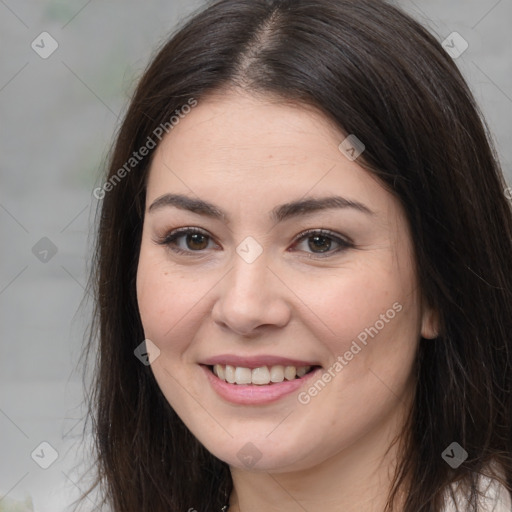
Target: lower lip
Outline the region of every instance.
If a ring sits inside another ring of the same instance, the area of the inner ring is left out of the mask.
[[[265,404],[277,401],[283,397],[296,391],[315,376],[322,368],[319,367],[301,378],[267,385],[243,385],[231,384],[220,379],[205,365],[200,365],[213,388],[219,396],[228,401],[236,404],[245,405],[252,405]]]

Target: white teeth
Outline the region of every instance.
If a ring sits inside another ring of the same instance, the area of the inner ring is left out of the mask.
[[[235,383],[235,367],[234,367],[230,365],[226,365],[225,370],[225,379],[227,382],[232,384]]]
[[[287,380],[294,380],[296,376],[296,367],[294,366],[286,366],[284,370],[284,378]]]
[[[244,367],[235,367],[231,365],[223,365],[217,364],[213,366],[213,373],[220,379],[226,381],[231,384],[244,385],[250,384],[259,385],[267,385],[271,383],[279,383],[285,380],[290,381],[302,377],[311,370],[311,366],[300,367],[276,365],[271,367],[264,366],[252,369]]]
[[[235,382],[240,385],[243,384],[250,384],[252,380],[252,374],[251,369],[247,368],[240,367],[236,367],[235,372]]]
[[[213,370],[214,374],[223,380],[226,380],[225,375],[225,371],[223,366],[218,364],[216,365],[214,365]]]
[[[283,381],[284,379],[284,366],[278,365],[271,367],[270,374],[270,378],[271,382],[278,383]]]
[[[270,383],[270,374],[269,369],[265,366],[253,369],[251,375],[252,379],[251,380],[253,384],[261,385],[265,385]]]

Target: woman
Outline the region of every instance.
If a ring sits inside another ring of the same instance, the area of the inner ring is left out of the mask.
[[[429,33],[397,8],[377,0],[219,0],[195,16],[163,46],[142,77],[119,132],[105,183],[95,191],[101,211],[93,284],[98,302],[88,355],[98,333],[99,346],[95,387],[90,399],[97,451],[97,483],[104,491],[104,501],[116,512],[297,510],[435,512],[454,510],[511,510],[512,477],[512,214],[503,191],[506,187],[470,91],[450,57]]]

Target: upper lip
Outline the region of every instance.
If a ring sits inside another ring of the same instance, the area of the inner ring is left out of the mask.
[[[201,364],[212,366],[216,364],[225,365],[229,365],[237,367],[244,367],[252,369],[264,366],[277,366],[275,365],[302,367],[311,366],[319,366],[318,362],[307,361],[272,355],[242,356],[227,354],[223,354],[204,359]]]

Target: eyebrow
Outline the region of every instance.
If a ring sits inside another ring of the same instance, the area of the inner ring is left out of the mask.
[[[344,209],[349,208],[372,216],[376,213],[362,203],[339,196],[327,196],[329,197],[301,199],[286,203],[275,207],[270,213],[270,219],[275,222],[280,222],[295,217],[307,215],[319,211],[331,209]],[[223,221],[229,225],[229,216],[221,209],[213,204],[201,199],[197,199],[181,194],[164,194],[155,200],[149,207],[148,212],[152,213],[165,207],[174,207]]]

